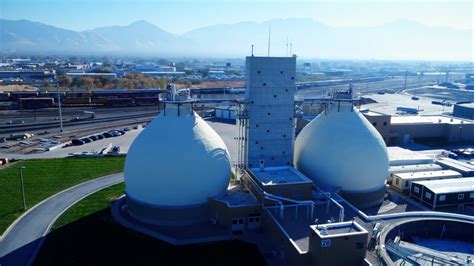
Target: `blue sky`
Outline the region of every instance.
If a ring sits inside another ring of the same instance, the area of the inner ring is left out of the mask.
[[[0,0],[0,17],[4,19],[26,19],[40,22],[72,30],[86,30],[101,26],[118,25],[126,25],[138,20],[146,20],[168,31],[179,34],[200,27],[218,24],[226,24],[244,21],[263,21],[276,18],[310,18],[331,26],[344,27],[375,26],[401,19],[413,20],[431,26],[440,26],[467,29],[473,29],[473,1],[403,1],[390,1],[386,0],[372,1],[347,0],[343,1],[295,1],[247,0],[243,1],[221,0],[178,0],[174,1],[168,0],[161,1],[145,0]]]

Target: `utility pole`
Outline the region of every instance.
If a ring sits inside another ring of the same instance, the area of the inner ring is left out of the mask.
[[[406,70],[405,74],[404,89],[405,91],[407,88],[407,82],[408,70]]]
[[[59,88],[59,82],[57,79],[57,92],[58,106],[59,118],[60,128],[60,132],[63,132],[63,126],[62,115],[61,102]]]
[[[20,179],[22,195],[23,203],[23,209],[25,210],[27,209],[26,204],[26,200],[24,187],[23,172],[23,170],[27,167],[23,166],[20,166],[19,170],[20,172]]]

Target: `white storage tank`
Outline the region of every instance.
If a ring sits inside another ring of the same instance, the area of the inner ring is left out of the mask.
[[[363,207],[379,203],[383,198],[385,190],[385,182],[388,175],[389,160],[385,143],[380,134],[350,102],[339,102],[331,105],[314,119],[301,131],[296,140],[294,162],[297,169],[313,180],[316,184],[327,188],[340,189],[348,198],[352,198],[355,204]]]
[[[227,149],[222,139],[202,118],[193,111],[189,103],[180,104],[167,103],[165,110],[154,119],[135,140],[129,150],[125,164],[125,178],[127,201],[130,214],[141,220],[157,224],[171,224],[188,223],[205,217],[204,211],[207,207],[208,198],[225,193],[229,183],[231,172],[230,157]]]

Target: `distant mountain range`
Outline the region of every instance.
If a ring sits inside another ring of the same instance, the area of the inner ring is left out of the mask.
[[[344,28],[328,26],[310,19],[278,19],[262,22],[243,22],[234,24],[210,26],[196,29],[180,35],[170,33],[146,21],[138,21],[126,26],[110,26],[77,32],[26,20],[17,21],[0,19],[0,51],[5,52],[55,54],[107,54],[179,56],[231,57],[249,55],[251,51],[251,44],[255,45],[255,55],[267,55],[268,30],[271,24],[271,55],[283,56],[290,52],[290,47],[286,42],[291,43],[292,52],[302,57],[348,59],[405,59],[428,60],[473,60],[473,30],[463,30],[439,27],[429,27],[416,22],[402,20],[375,27],[355,28]]]

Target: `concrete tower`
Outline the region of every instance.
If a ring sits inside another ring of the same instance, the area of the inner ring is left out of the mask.
[[[248,156],[247,160],[249,168],[281,166],[288,166],[292,165],[293,159],[293,143],[295,131],[294,110],[295,77],[296,71],[296,56],[290,57],[257,57],[251,56],[246,58],[246,100],[250,102],[248,106],[248,115],[249,119],[248,130]]]

